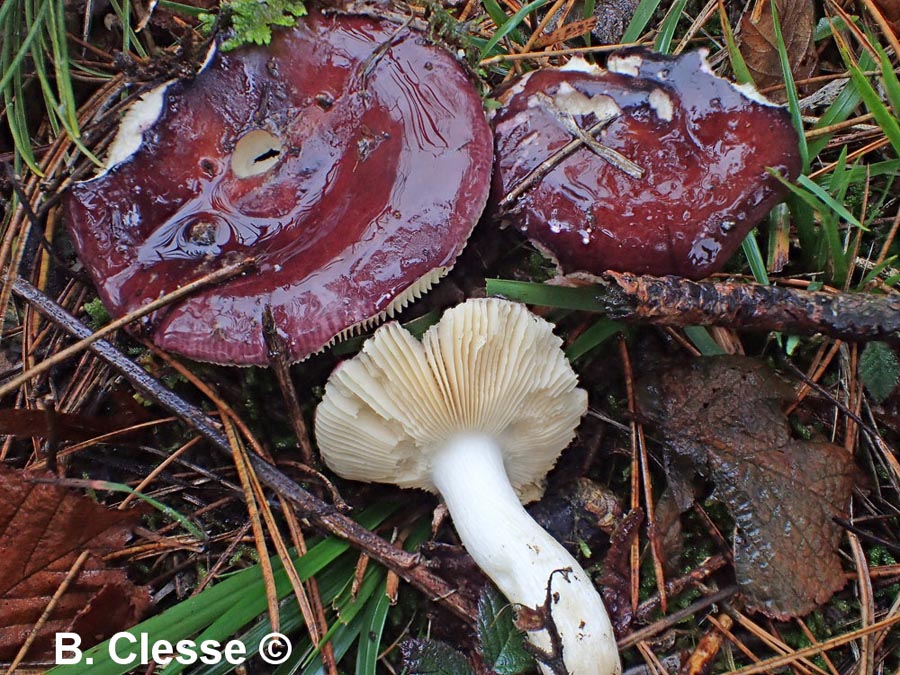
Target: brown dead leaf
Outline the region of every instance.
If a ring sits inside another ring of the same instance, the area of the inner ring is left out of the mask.
[[[758,87],[763,88],[784,83],[777,49],[770,0],[757,0],[752,9],[741,17],[738,29],[740,51]],[[813,0],[776,0],[781,30],[794,80],[800,80],[810,77],[815,71],[817,64],[817,55],[814,42],[815,12]],[[782,92],[780,100],[785,100]]]
[[[639,533],[639,529],[644,519],[643,511],[638,508],[627,513],[613,532],[610,539],[610,547],[604,562],[604,572],[599,580],[605,605],[609,613],[616,632],[620,633],[631,624],[633,617],[631,601],[631,570],[630,559],[632,544]]]
[[[735,520],[737,531],[734,541],[736,577],[750,608],[780,619],[804,615],[825,601],[845,584],[838,549],[842,532],[832,519],[846,515],[856,474],[851,456],[841,447],[822,442],[795,441],[780,405],[791,397],[792,390],[761,362],[743,357],[728,356],[694,359],[689,364],[665,369],[645,378],[639,385],[640,410],[657,424],[665,438],[668,451],[690,459],[698,471],[714,481],[717,497],[727,505]]]
[[[52,485],[28,482],[29,474],[0,466],[0,604],[4,608],[0,616],[0,661],[12,661],[82,550],[90,553],[80,572],[62,597],[28,653],[30,660],[52,657],[52,637],[56,632],[69,631],[81,634],[84,646],[93,645],[117,631],[132,626],[150,603],[147,591],[131,583],[124,570],[108,568],[101,557],[124,546],[136,513],[110,510],[77,493]]]
[[[875,0],[875,3],[888,21],[894,23],[900,23],[900,0]]]

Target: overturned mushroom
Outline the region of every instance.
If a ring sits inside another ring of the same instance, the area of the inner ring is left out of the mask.
[[[264,310],[268,305],[295,361],[327,346],[332,340],[405,306],[451,268],[486,203],[493,145],[479,96],[452,55],[411,29],[371,18],[310,14],[295,30],[278,32],[269,46],[217,54],[194,80],[171,83],[149,94],[126,115],[103,176],[73,186],[67,197],[68,225],[79,255],[111,313],[120,316],[229,261],[252,256],[259,262],[254,273],[200,293],[151,316],[144,327],[160,346],[199,360],[233,364],[266,364],[266,350],[261,327]]]
[[[610,270],[701,278],[721,269],[751,229],[784,195],[783,187],[767,168],[793,179],[800,171],[797,135],[786,110],[771,104],[749,87],[739,87],[711,73],[703,51],[670,57],[635,49],[610,56],[607,72],[576,59],[564,68],[539,70],[525,76],[501,97],[503,105],[493,119],[496,153],[493,195],[503,215],[562,265],[563,270],[599,273]]]
[[[426,334],[421,344],[395,322],[382,326],[364,346],[361,354],[338,367],[329,380],[315,419],[316,440],[326,464],[347,479],[387,483],[438,492],[446,502],[458,534],[475,561],[514,604],[531,608],[541,607],[549,597],[552,625],[529,632],[529,640],[538,648],[550,653],[553,628],[559,635],[565,669],[574,675],[613,675],[621,671],[615,641],[607,612],[589,576],[565,549],[533,521],[520,504],[541,496],[544,477],[571,439],[588,403],[549,323],[531,314],[524,306],[497,299],[470,300],[448,311]]]

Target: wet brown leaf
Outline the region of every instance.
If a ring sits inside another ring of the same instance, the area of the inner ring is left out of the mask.
[[[751,11],[744,14],[739,24],[740,50],[757,86],[763,88],[784,83],[776,43],[770,0],[757,0]],[[813,0],[777,0],[776,7],[792,73],[796,81],[812,76],[817,64],[817,55],[814,42],[815,13]],[[780,100],[785,100],[782,92]]]
[[[790,399],[792,390],[763,363],[742,357],[697,358],[686,365],[667,368],[643,379],[639,388],[640,410],[658,425],[665,438],[668,451],[690,459],[698,471],[714,481],[717,497],[729,507],[737,527],[734,545],[736,575],[750,608],[781,619],[806,614],[842,587],[845,581],[837,551],[842,532],[832,519],[846,514],[857,471],[845,449],[828,443],[799,441],[791,438],[788,421],[780,409],[783,402]]]
[[[123,570],[108,568],[101,556],[122,548],[135,518],[135,512],[112,511],[81,495],[53,485],[31,483],[27,474],[0,466],[0,604],[4,608],[0,616],[0,661],[9,661],[14,657],[82,551],[90,551],[86,562],[59,602],[28,653],[30,659],[46,659],[52,656],[52,635],[61,631],[78,632],[85,646],[89,646],[135,623],[149,603],[147,591],[131,583]]]

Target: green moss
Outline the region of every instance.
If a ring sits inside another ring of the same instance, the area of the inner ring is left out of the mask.
[[[268,45],[272,37],[272,27],[295,27],[299,18],[306,15],[307,11],[302,0],[227,0],[222,3],[220,11],[223,22],[230,26],[231,34],[221,45],[222,51],[229,51],[247,44]],[[205,13],[200,15],[201,27],[208,33],[213,30],[217,16]]]

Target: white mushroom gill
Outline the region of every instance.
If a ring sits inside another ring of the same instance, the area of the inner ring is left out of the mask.
[[[552,624],[560,636],[564,666],[573,675],[617,675],[621,671],[611,624],[592,580],[567,551],[532,520],[521,504],[541,495],[544,477],[573,436],[588,403],[549,323],[531,314],[524,306],[496,299],[471,300],[449,311],[419,342],[394,322],[379,329],[357,357],[341,365],[330,378],[316,416],[316,436],[323,458],[330,468],[346,478],[421,488],[442,494],[460,538],[476,562],[514,604],[534,608],[544,605],[550,583]],[[545,628],[528,632],[531,643],[545,651],[551,646],[550,632]]]

